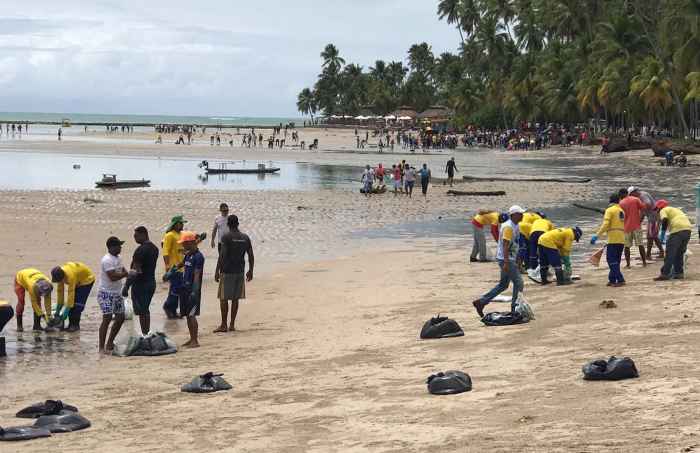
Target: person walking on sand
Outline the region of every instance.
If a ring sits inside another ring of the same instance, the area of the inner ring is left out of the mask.
[[[416,178],[415,168],[406,163],[405,176],[405,180],[406,188],[405,186],[406,195],[410,198],[412,198],[412,194]]]
[[[134,231],[134,240],[139,245],[133,253],[132,261],[130,267],[132,271],[122,292],[123,297],[127,297],[129,289],[131,289],[131,296],[134,314],[138,316],[142,334],[147,335],[150,330],[150,305],[156,289],[156,283],[155,274],[159,252],[157,247],[149,240],[149,233],[145,226],[139,226]]]
[[[371,169],[370,165],[366,165],[366,168],[362,176],[363,188],[363,192],[365,195],[365,197],[370,197],[372,193],[373,182],[375,177],[374,172],[375,171]]]
[[[25,296],[28,292],[30,298],[34,316],[33,331],[41,331],[41,318],[44,317],[48,325],[52,306],[51,297],[53,286],[49,278],[36,269],[29,268],[18,271],[15,277],[15,292],[17,299],[16,311],[17,332],[23,332],[23,316],[25,305]],[[43,297],[44,307],[43,312],[40,301]]]
[[[647,266],[641,227],[641,220],[643,211],[645,207],[644,203],[637,197],[629,194],[627,189],[621,189],[619,193],[621,201],[620,206],[624,212],[625,216],[624,222],[625,242],[624,254],[626,263],[626,269],[631,268],[631,247],[637,244],[644,268]]]
[[[102,322],[99,328],[99,352],[110,353],[114,347],[114,341],[125,319],[125,312],[124,299],[122,295],[122,280],[128,276],[128,272],[124,267],[119,256],[124,242],[113,236],[106,241],[108,253],[103,256],[100,266],[101,270],[97,298],[102,314]],[[109,329],[109,338],[106,337]],[[110,322],[112,325],[110,330]]]
[[[447,181],[451,188],[453,185],[455,172],[457,172],[458,171],[454,157],[453,157],[447,162],[445,172],[448,176]]]
[[[217,250],[220,251],[221,243],[221,238],[228,232],[228,228],[227,221],[229,214],[229,206],[225,203],[221,203],[219,209],[220,215],[215,218],[214,224],[211,235],[211,247],[213,248],[217,247]]]
[[[177,313],[178,305],[182,306],[182,301],[180,297],[180,293],[182,286],[182,277],[183,271],[181,265],[184,259],[184,253],[182,245],[179,241],[186,221],[181,214],[172,218],[166,230],[162,245],[163,253],[163,259],[165,267],[165,273],[162,280],[169,282],[169,290],[167,298],[163,306],[165,312],[168,319],[177,319]]]
[[[484,317],[483,309],[497,296],[505,291],[513,283],[513,291],[511,303],[511,311],[515,310],[517,300],[519,293],[523,291],[524,284],[516,263],[518,251],[519,233],[518,225],[522,219],[525,210],[519,206],[515,205],[510,208],[508,214],[510,219],[501,224],[499,234],[497,258],[500,270],[500,279],[497,285],[490,291],[472,303],[480,318]]]
[[[62,128],[60,127],[59,126],[57,134],[58,136],[58,141],[61,141],[62,139]]]
[[[402,184],[401,180],[402,178],[401,173],[402,173],[400,168],[396,165],[392,165],[393,184],[394,188],[394,193],[395,197],[398,196],[399,191],[402,191]]]
[[[431,180],[431,172],[428,168],[425,162],[419,172],[421,180],[421,188],[424,198],[427,197],[428,187]]]
[[[239,230],[239,218],[232,214],[228,219],[229,232],[222,239],[222,246],[216,268],[215,279],[219,284],[218,292],[221,314],[221,325],[213,332],[235,332],[235,323],[239,306],[239,300],[245,299],[245,283],[253,280],[254,258],[252,243],[249,237]],[[227,322],[229,307],[229,301],[231,302],[230,321],[227,330]],[[245,272],[245,255],[248,255],[248,273]]]
[[[81,316],[95,281],[95,277],[90,268],[84,264],[79,262],[67,262],[60,266],[54,267],[51,272],[51,278],[53,283],[57,283],[57,306],[54,313],[54,320],[62,327],[65,319],[69,319],[69,325],[66,331],[71,332],[75,332],[80,330],[80,324]],[[67,285],[67,298],[64,299],[64,290]]]
[[[182,233],[178,242],[183,246],[186,252],[182,265],[184,269],[183,276],[183,282],[181,306],[182,313],[187,319],[187,324],[190,336],[190,340],[183,344],[183,347],[199,348],[198,337],[198,322],[196,317],[200,315],[201,305],[201,291],[205,258],[198,249],[198,238],[196,234],[188,231]]]
[[[619,205],[619,194],[612,194],[609,199],[610,205],[605,211],[603,223],[596,234],[593,235],[590,241],[591,245],[595,245],[599,236],[607,233],[608,237],[608,243],[606,249],[606,258],[609,268],[609,281],[607,286],[616,287],[620,287],[626,284],[624,277],[620,269],[622,256],[625,244],[624,229],[625,213]]]
[[[692,230],[690,221],[685,213],[677,208],[669,206],[668,202],[664,199],[657,201],[655,206],[661,220],[661,228],[660,239],[663,244],[668,230],[669,234],[666,244],[666,251],[663,265],[660,271],[660,275],[653,280],[658,281],[663,281],[671,279],[684,279],[684,260]]]

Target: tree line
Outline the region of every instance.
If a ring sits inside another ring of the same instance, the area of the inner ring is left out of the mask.
[[[366,106],[377,115],[384,115],[405,104],[421,112],[433,104],[445,105],[455,110],[455,123],[508,128],[523,122],[558,122],[570,124],[605,119],[610,127],[616,128],[642,124],[670,127],[687,135],[697,128],[700,96],[700,0],[438,0],[437,16],[454,28],[458,51],[434,55],[428,43],[415,44],[408,50],[407,63],[378,61],[366,71],[358,64],[346,64],[336,47],[329,43],[321,53],[322,69],[313,88],[306,88],[299,94],[297,105],[302,114],[337,114],[356,115]]]

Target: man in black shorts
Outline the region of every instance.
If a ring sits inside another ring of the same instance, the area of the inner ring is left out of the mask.
[[[220,301],[221,317],[221,324],[214,333],[235,331],[235,323],[240,299],[245,299],[245,282],[253,280],[254,256],[251,240],[247,235],[239,231],[239,221],[237,216],[229,215],[228,222],[229,232],[222,237],[221,248],[215,274],[215,281],[219,282],[218,297]],[[231,314],[230,323],[227,329],[228,304],[231,300]],[[245,257],[246,253],[248,257],[249,269],[245,274]]]
[[[447,163],[445,172],[447,173],[448,177],[448,182],[451,188],[453,185],[455,171],[458,171],[454,157],[452,157]]]
[[[159,254],[158,248],[149,239],[149,234],[147,228],[140,226],[134,230],[134,240],[139,245],[133,255],[131,266],[130,276],[123,290],[123,294],[126,298],[128,294],[129,287],[131,287],[131,295],[134,312],[139,318],[142,334],[147,335],[150,330],[150,306],[156,287],[155,271]]]

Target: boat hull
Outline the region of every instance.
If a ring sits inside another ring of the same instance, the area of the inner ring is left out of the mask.
[[[146,187],[150,187],[150,180],[141,180],[137,181],[128,181],[106,182],[95,182],[97,188],[112,189],[131,188]]]
[[[214,169],[210,168],[206,169],[206,173],[210,175],[217,174],[270,174],[275,173],[280,171],[280,168],[267,168],[263,170],[259,169]]]

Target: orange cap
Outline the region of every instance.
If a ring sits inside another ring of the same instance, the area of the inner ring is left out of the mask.
[[[180,236],[178,243],[183,244],[181,243],[190,242],[194,242],[198,241],[197,234],[191,231],[183,231]]]

